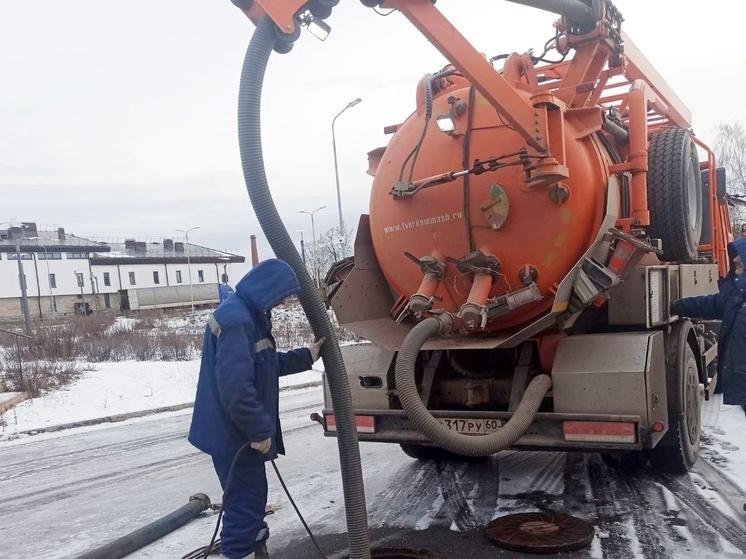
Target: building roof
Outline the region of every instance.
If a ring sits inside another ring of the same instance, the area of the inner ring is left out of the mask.
[[[107,265],[153,263],[163,262],[172,263],[241,263],[246,259],[242,256],[231,252],[212,249],[202,246],[166,238],[158,240],[139,241],[133,238],[113,242],[92,240],[67,233],[62,227],[51,230],[40,230],[34,222],[25,222],[20,224],[0,224],[0,252],[15,252],[17,239],[22,252],[75,252],[90,253],[91,264]]]
[[[194,263],[241,263],[245,261],[244,257],[230,252],[217,250],[193,244],[188,244],[170,239],[164,239],[160,241],[143,241],[127,240],[123,243],[108,243],[109,252],[96,251],[91,255],[92,264],[131,264],[160,262],[187,263],[187,258]]]
[[[47,252],[107,252],[111,250],[105,243],[98,242],[67,233],[62,229],[51,231],[41,231],[29,228],[25,230],[19,240],[21,252],[43,252],[46,248]],[[11,228],[0,226],[0,252],[16,252],[16,238]]]

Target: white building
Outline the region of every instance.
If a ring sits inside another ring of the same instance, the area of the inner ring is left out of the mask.
[[[18,254],[25,279],[27,301],[31,319],[46,318],[53,314],[69,314],[102,311],[125,311],[138,309],[189,306],[193,300],[195,305],[218,302],[218,285],[228,276],[230,264],[244,262],[243,256],[167,239],[146,242],[130,239],[121,243],[97,242],[66,233],[62,228],[52,231],[42,231],[32,222],[14,226],[0,226],[0,318],[23,318],[23,307]]]

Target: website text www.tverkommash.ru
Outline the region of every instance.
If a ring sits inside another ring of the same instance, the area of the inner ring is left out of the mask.
[[[432,225],[463,219],[463,212],[452,212],[430,217],[402,222],[399,224],[384,227],[384,233],[389,233],[402,231]]]

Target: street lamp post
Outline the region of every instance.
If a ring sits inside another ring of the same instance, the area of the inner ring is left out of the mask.
[[[189,251],[189,232],[194,230],[199,229],[199,225],[185,230],[176,229],[175,231],[180,232],[185,234],[185,242],[186,244],[185,249],[187,257],[188,271],[188,276],[190,291],[191,313],[194,314],[195,310],[194,304],[193,289],[192,279],[190,258]]]
[[[309,215],[311,220],[313,241],[314,274],[316,281],[317,287],[319,287],[318,269],[317,246],[317,239],[315,233],[315,228],[314,215],[316,212],[326,208],[326,206],[322,206],[310,212],[301,210],[299,213],[303,213]]]
[[[16,238],[15,241],[16,256],[17,260],[20,286],[21,290],[23,310],[25,322],[25,330],[27,335],[31,336],[31,330],[30,311],[28,305],[28,301],[25,277],[21,258],[20,245],[20,238]]]
[[[300,233],[300,243],[302,256],[302,260],[305,267],[306,265],[306,260],[305,247],[303,233],[307,230],[303,229],[300,229],[296,231]]]
[[[339,218],[340,235],[344,237],[345,233],[342,209],[340,185],[338,167],[338,162],[336,144],[335,128],[334,128],[337,118],[343,114],[348,109],[355,106],[360,103],[363,99],[357,98],[349,103],[332,119],[332,132],[333,148],[334,162],[336,186]],[[343,241],[341,249],[343,258],[345,255],[345,247]]]

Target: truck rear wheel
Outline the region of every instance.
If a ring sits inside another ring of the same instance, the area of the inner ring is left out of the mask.
[[[466,462],[472,462],[484,460],[484,457],[471,457],[453,453],[440,447],[423,445],[401,443],[400,446],[403,452],[408,456],[417,460],[424,461],[443,461]]]
[[[648,457],[646,453],[642,451],[633,451],[625,453],[602,453],[601,458],[606,466],[619,471],[627,473],[634,473],[644,468],[648,461]]]
[[[696,146],[689,132],[683,129],[668,129],[656,133],[650,138],[649,148],[647,182],[647,196],[651,222],[649,232],[650,237],[662,239],[663,261],[687,261],[696,259],[702,230],[703,215],[702,185]]]
[[[674,474],[686,474],[698,459],[700,448],[701,420],[699,378],[697,361],[693,351],[687,340],[687,336],[692,326],[687,320],[675,325],[668,339],[669,345],[667,379],[669,430],[657,446],[649,451],[651,464],[658,471]]]

